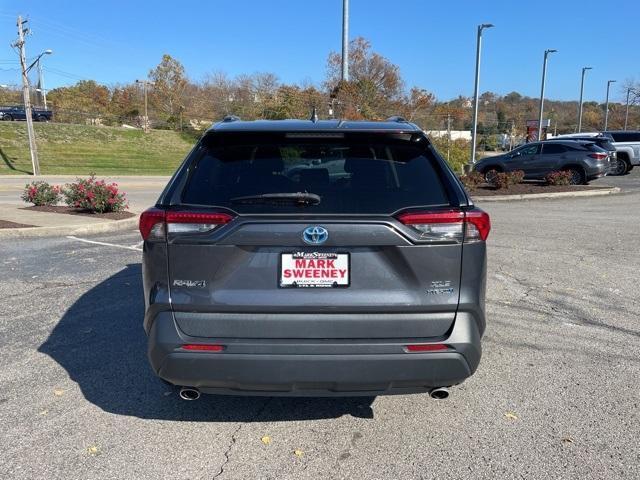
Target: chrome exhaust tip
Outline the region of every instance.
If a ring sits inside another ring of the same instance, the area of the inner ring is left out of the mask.
[[[182,387],[179,392],[179,394],[180,398],[186,401],[191,401],[198,400],[200,397],[200,392],[197,388],[191,387]]]
[[[449,397],[450,393],[448,388],[446,387],[440,387],[432,389],[429,393],[430,397],[434,399],[441,400],[447,399]]]

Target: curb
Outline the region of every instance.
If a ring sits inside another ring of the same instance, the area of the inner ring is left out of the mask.
[[[15,228],[0,229],[0,239],[17,238],[27,238],[74,235],[85,235],[89,234],[113,232],[137,228],[139,215],[136,216],[122,220],[115,220],[89,225],[54,226],[50,227],[37,227]]]
[[[548,193],[530,194],[503,195],[489,196],[471,196],[474,202],[486,202],[513,201],[543,199],[568,198],[573,197],[585,197],[609,195],[620,193],[621,189],[618,187],[612,187],[610,188],[600,188],[592,190]]]

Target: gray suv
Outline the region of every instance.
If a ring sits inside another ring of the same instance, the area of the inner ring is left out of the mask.
[[[460,183],[417,126],[399,119],[383,122],[319,121],[242,121],[231,117],[209,129],[173,176],[154,207],[141,214],[140,229],[144,242],[143,277],[146,308],[144,321],[150,362],[158,376],[179,388],[182,399],[197,399],[201,392],[223,394],[309,396],[430,392],[433,398],[447,398],[448,388],[471,376],[479,365],[485,321],[486,240],[491,226],[488,215],[473,205]]]
[[[585,184],[592,180],[605,176],[611,169],[609,153],[592,141],[572,140],[550,140],[541,142],[535,142],[523,145],[506,154],[484,158],[475,164],[474,169],[484,175],[486,181],[492,183],[497,173],[521,170],[525,173],[525,180],[543,180],[546,175],[554,171],[566,170],[571,172],[571,184]]]

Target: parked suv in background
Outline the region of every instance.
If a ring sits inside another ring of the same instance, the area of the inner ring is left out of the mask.
[[[146,307],[144,327],[148,335],[148,354],[153,369],[163,380],[181,387],[181,398],[196,399],[201,392],[264,395],[374,395],[388,393],[430,392],[434,398],[446,398],[449,387],[471,376],[478,366],[485,323],[486,240],[490,229],[489,215],[474,206],[458,180],[418,127],[405,121],[370,122],[332,121],[240,121],[231,117],[209,129],[176,172],[154,207],[141,214],[140,229],[144,241],[143,278]]]
[[[626,169],[622,174],[627,173],[632,170],[634,166],[640,166],[640,131],[607,131],[606,134],[610,135],[613,139],[613,144],[617,151],[618,159],[623,162]]]
[[[568,140],[585,141],[593,142],[602,149],[606,150],[609,155],[610,171],[606,173],[609,175],[623,175],[627,171],[624,161],[618,162],[617,155],[617,151],[613,143],[613,139],[610,135],[599,133],[592,134],[590,133],[586,133],[582,134],[574,134],[560,135],[547,141],[564,141]]]
[[[525,179],[534,180],[543,180],[548,173],[561,170],[567,170],[571,172],[571,184],[585,184],[592,180],[606,175],[610,167],[608,153],[591,141],[577,141],[571,140],[561,141],[551,141],[535,142],[523,145],[506,154],[485,158],[475,164],[475,170],[481,173],[489,183],[493,182],[497,173],[521,170],[525,172]]]

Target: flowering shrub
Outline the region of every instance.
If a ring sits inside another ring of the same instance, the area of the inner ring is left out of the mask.
[[[95,175],[91,175],[89,178],[85,179],[78,178],[76,182],[66,185],[64,191],[65,201],[68,206],[99,213],[112,212],[118,212],[128,208],[125,194],[118,191],[118,187],[116,183],[107,184],[104,180],[96,180]]]
[[[469,173],[461,176],[460,179],[464,186],[469,189],[473,189],[480,185],[480,184],[484,183],[483,175],[476,171],[473,171]]]
[[[60,199],[61,188],[58,186],[53,186],[46,182],[42,181],[35,181],[26,185],[21,197],[26,203],[32,203],[37,206],[53,205],[57,204]]]
[[[513,185],[519,184],[523,181],[525,173],[520,170],[516,170],[511,172],[498,172],[493,183],[497,189],[506,189]]]
[[[546,182],[550,185],[570,185],[572,176],[572,172],[564,170],[566,171],[555,171],[551,172],[545,176]]]

